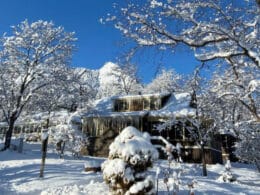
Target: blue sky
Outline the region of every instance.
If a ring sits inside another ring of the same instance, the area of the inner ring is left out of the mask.
[[[119,2],[121,0],[2,0],[0,7],[0,34],[10,31],[10,26],[19,24],[23,20],[28,19],[29,22],[33,22],[37,20],[42,20],[53,21],[58,26],[63,26],[66,31],[74,31],[78,39],[77,44],[77,50],[74,54],[73,59],[73,66],[80,66],[92,69],[99,69],[105,62],[110,61],[115,62],[122,50],[122,37],[119,31],[113,28],[113,26],[108,24],[104,25],[99,23],[99,19],[107,14],[112,12],[112,5],[115,1]],[[136,61],[138,66],[141,79],[145,82],[149,82],[154,75],[158,64],[162,65],[167,68],[175,68],[176,71],[183,74],[191,73],[193,69],[197,64],[191,53],[186,50],[182,50],[172,54],[160,55],[152,51],[146,52],[137,56]]]

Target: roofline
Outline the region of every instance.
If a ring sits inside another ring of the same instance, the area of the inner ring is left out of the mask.
[[[129,98],[142,98],[157,97],[163,97],[171,95],[171,93],[157,93],[153,94],[145,94],[129,95],[124,95],[116,96],[112,97],[113,100],[117,100]]]

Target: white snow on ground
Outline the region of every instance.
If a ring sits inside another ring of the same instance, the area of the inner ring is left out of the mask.
[[[66,153],[65,159],[59,159],[59,157],[53,149],[49,149],[47,154],[46,165],[43,179],[39,179],[39,174],[41,159],[40,149],[41,145],[39,144],[25,144],[24,152],[20,154],[15,151],[8,151],[0,152],[0,195],[26,194],[30,194],[34,195],[39,194],[96,194],[100,195],[105,194],[109,190],[103,182],[101,173],[96,173],[90,172],[88,173],[84,172],[84,164],[94,160],[100,163],[104,161],[103,159],[98,159],[85,157],[79,160],[73,159],[70,155],[70,153]]]
[[[38,195],[54,194],[57,195],[61,194],[76,195],[83,194],[96,195],[104,195],[108,194],[108,188],[102,179],[102,173],[84,172],[85,163],[96,161],[95,165],[101,163],[106,159],[90,157],[84,157],[77,159],[72,158],[70,152],[65,153],[64,159],[59,159],[59,156],[50,145],[47,156],[44,178],[39,179],[39,173],[41,158],[40,147],[40,143],[27,144],[26,142],[22,155],[14,151],[9,151],[0,152],[0,195],[7,195],[26,194]],[[221,173],[225,169],[224,165],[208,165],[208,177],[201,177],[201,166],[197,164],[173,164],[170,169],[167,161],[159,160],[149,172],[155,178],[157,167],[160,167],[161,171],[159,175],[159,195],[168,194],[165,183],[163,182],[164,174],[164,170],[170,170],[171,174],[177,170],[183,170],[180,179],[180,190],[177,194],[184,195],[188,194],[188,187],[187,185],[190,181],[195,180],[195,194],[207,194],[212,195],[216,194],[245,195],[256,195],[260,194],[260,175],[252,165],[237,163],[232,163],[231,171],[238,180],[230,184],[218,180]]]

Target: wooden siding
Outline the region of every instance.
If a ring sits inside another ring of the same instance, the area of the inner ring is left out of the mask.
[[[146,96],[135,97],[121,98],[114,100],[114,111],[117,112],[128,112],[133,111],[152,110],[158,110],[162,108],[163,106],[167,101],[170,96],[171,95],[167,95],[163,97],[157,96],[150,96],[146,97]]]
[[[235,156],[234,152],[235,148],[235,144],[237,140],[234,136],[227,134],[223,134],[225,135],[221,135],[221,143],[222,155],[223,161],[226,161],[228,159],[232,161],[236,161],[239,159]]]
[[[183,158],[184,162],[197,163],[201,163],[201,150],[198,146],[188,147],[187,146],[182,149],[182,160]],[[217,150],[213,148],[209,147],[205,147],[204,152],[205,150],[205,159],[207,164],[211,164],[222,163],[222,155],[221,150]]]

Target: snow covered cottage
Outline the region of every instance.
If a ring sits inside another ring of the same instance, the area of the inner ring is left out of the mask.
[[[161,137],[161,140],[153,140],[154,144],[160,144],[165,146],[164,140],[174,145],[178,143],[182,145],[182,157],[184,161],[191,162],[200,162],[200,150],[195,141],[191,136],[191,129],[194,128],[187,119],[195,117],[195,110],[190,93],[169,94],[163,93],[165,94],[155,94],[119,96],[102,99],[97,101],[93,109],[82,116],[82,131],[87,134],[90,138],[89,154],[96,156],[107,156],[108,154],[109,145],[120,132],[123,129],[127,126],[133,126],[142,131],[147,131],[153,136]],[[215,136],[206,148],[206,159],[208,163],[222,163],[221,144],[221,137]],[[176,122],[170,127],[158,130],[155,126],[161,124],[173,118]]]

